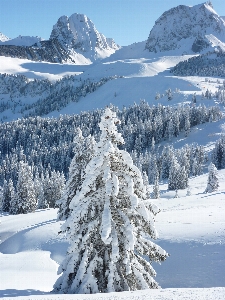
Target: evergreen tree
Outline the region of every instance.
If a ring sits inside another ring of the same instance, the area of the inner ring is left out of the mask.
[[[44,196],[44,192],[42,179],[40,178],[39,178],[38,174],[36,174],[34,180],[34,184],[35,192],[37,200],[37,208],[40,209],[45,209],[49,207],[49,206],[45,197]]]
[[[191,189],[189,185],[188,184],[186,196],[191,196]]]
[[[10,214],[12,210],[12,206],[14,199],[15,195],[15,191],[12,180],[10,178],[8,182],[5,180],[3,187],[2,202],[2,211],[6,212],[10,212]]]
[[[172,164],[170,170],[168,181],[168,189],[171,190],[185,189],[187,187],[188,183],[188,177],[187,172],[184,166],[182,168],[177,161],[178,160],[174,157],[172,161]]]
[[[157,164],[157,160],[156,155],[152,155],[150,159],[148,171],[148,176],[149,184],[153,184],[155,183],[155,179],[158,177],[159,177],[158,167]]]
[[[79,127],[77,130],[77,134],[74,140],[74,152],[75,154],[71,162],[69,170],[69,177],[67,182],[63,191],[62,197],[58,203],[59,208],[58,213],[58,220],[65,220],[70,215],[71,211],[70,207],[70,203],[73,197],[74,197],[81,186],[85,176],[85,169],[88,163],[92,157],[94,149],[95,141],[93,137],[89,136],[85,139],[82,134],[82,132]]]
[[[23,214],[31,212],[34,212],[36,208],[36,200],[35,189],[33,180],[33,176],[31,171],[31,167],[25,162],[20,162],[19,166],[18,179],[16,190],[17,190],[15,197],[15,199],[13,202],[14,205],[11,209],[14,215],[15,214]]]
[[[107,108],[101,119],[100,128],[102,132],[100,140],[95,147],[94,156],[87,165],[82,186],[70,202],[71,215],[62,226],[62,231],[67,231],[67,238],[70,243],[66,256],[57,273],[62,274],[54,285],[54,292],[63,293],[87,293],[110,292],[151,288],[157,288],[158,284],[154,281],[155,272],[150,263],[156,261],[160,262],[166,259],[167,253],[148,238],[157,238],[157,233],[154,226],[154,215],[159,211],[155,206],[145,204],[146,192],[140,171],[135,167],[129,154],[125,151],[118,149],[117,145],[122,144],[123,140],[121,134],[117,132],[116,126],[119,122],[114,112]],[[144,259],[142,255],[149,256],[149,263]]]
[[[160,197],[159,181],[159,177],[157,175],[155,178],[155,182],[153,188],[152,198],[155,199],[159,199]]]
[[[149,185],[147,173],[145,171],[142,173],[143,183],[146,188],[146,197],[149,198],[150,196],[150,185]]]
[[[10,203],[11,199],[8,183],[5,179],[4,182],[2,192],[2,211],[5,212],[9,212],[10,208]]]
[[[218,172],[217,169],[213,163],[210,163],[210,164],[208,168],[209,174],[208,172],[208,177],[207,186],[205,192],[206,193],[210,193],[217,190],[219,186]]]

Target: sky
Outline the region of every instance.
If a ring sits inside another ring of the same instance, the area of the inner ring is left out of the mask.
[[[204,0],[0,0],[0,32],[10,38],[14,38],[20,35],[27,36],[39,36],[45,39],[49,38],[53,26],[57,21],[60,16],[65,15],[69,16],[75,13],[79,13],[84,14],[92,20],[97,30],[109,38],[113,38],[118,45],[122,46],[129,45],[135,42],[140,42],[146,40],[156,20],[167,10],[180,4],[191,6],[205,2]],[[220,16],[225,16],[225,9],[224,0],[211,0],[215,10]]]

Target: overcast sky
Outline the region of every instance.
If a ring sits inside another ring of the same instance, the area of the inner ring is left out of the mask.
[[[0,0],[0,32],[13,39],[19,35],[41,36],[44,39],[48,39],[50,35],[53,26],[57,21],[60,16],[65,15],[69,16],[74,13],[81,13],[87,15],[95,25],[98,31],[102,33],[107,37],[113,38],[115,42],[122,46],[146,40],[155,22],[161,15],[164,11],[181,4],[191,6],[202,3],[204,1],[192,0]],[[224,0],[211,0],[215,10],[220,16],[225,16],[225,4]]]

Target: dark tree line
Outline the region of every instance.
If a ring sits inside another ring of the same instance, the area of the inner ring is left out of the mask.
[[[215,165],[217,169],[224,169],[225,167],[225,136],[222,136],[216,143],[214,148],[212,152],[212,161],[214,165]]]
[[[63,186],[64,178],[68,178],[70,162],[78,154],[76,144],[78,127],[84,138],[84,145],[90,145],[99,140],[100,130],[98,125],[102,114],[102,109],[89,112],[85,112],[78,115],[65,115],[58,118],[50,118],[32,117],[7,123],[0,124],[0,149],[1,153],[0,168],[0,184],[3,188],[3,194],[6,199],[18,199],[18,184],[21,180],[21,169],[25,168],[34,185],[36,203],[36,207],[55,207],[55,200],[60,199],[61,195],[57,188],[52,186],[57,181],[59,186]],[[160,142],[166,140],[171,141],[172,138],[181,134],[185,136],[189,134],[191,127],[201,123],[215,121],[223,117],[218,107],[188,106],[173,108],[160,105],[151,107],[144,101],[138,105],[134,105],[121,111],[117,107],[112,107],[121,121],[117,128],[124,138],[126,144],[119,146],[131,153],[135,163],[145,176],[147,183],[154,184],[155,195],[159,195],[158,186],[159,179],[168,179],[168,188],[174,190],[187,187],[188,177],[200,175],[204,166],[205,156],[202,147],[195,145],[188,146],[176,151],[170,146],[166,146],[159,151],[156,145]],[[5,210],[14,213],[19,211],[10,209],[9,203],[19,203],[12,200],[7,200]]]
[[[84,137],[93,136],[97,142],[99,138],[99,129],[98,125],[102,111],[96,110],[91,112],[85,112],[78,115],[65,115],[58,118],[50,118],[32,117],[24,119],[20,119],[12,122],[0,124],[0,149],[1,153],[0,168],[0,184],[11,178],[16,183],[18,170],[16,166],[19,161],[23,160],[27,162],[30,166],[34,165],[40,174],[47,169],[63,172],[67,178],[69,166],[74,153],[74,138],[76,134],[76,128],[80,128]],[[176,108],[166,107],[161,105],[150,107],[145,101],[140,104],[125,108],[121,111],[113,107],[121,121],[121,123],[118,127],[125,140],[124,148],[130,153],[135,150],[139,154],[152,146],[152,138],[156,143],[176,137],[181,133],[187,136],[192,126],[202,123],[220,119],[222,115],[218,107],[210,107],[200,106],[196,107],[186,106]]]
[[[172,68],[170,72],[177,76],[212,76],[225,77],[225,53],[222,51],[214,51],[212,52],[211,52],[190,58],[187,60],[180,62],[174,67]]]

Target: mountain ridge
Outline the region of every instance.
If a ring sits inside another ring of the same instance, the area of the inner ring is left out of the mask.
[[[0,36],[0,55],[5,56],[12,57],[25,58],[36,61],[45,61],[59,63],[67,62],[77,64],[90,64],[96,60],[106,58],[120,48],[114,41],[112,38],[106,38],[103,34],[99,33],[91,20],[86,15],[74,13],[69,18],[66,16],[61,16],[53,27],[49,40],[43,40],[37,37],[26,37],[20,36],[14,39],[10,39],[2,34]]]

